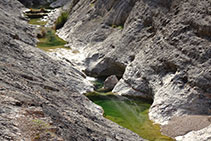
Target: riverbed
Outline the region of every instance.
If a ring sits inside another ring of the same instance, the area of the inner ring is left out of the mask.
[[[98,85],[96,85],[96,90],[85,95],[92,101],[103,108],[104,112],[104,117],[126,128],[127,128],[141,136],[143,138],[152,141],[169,141],[174,140],[170,138],[161,134],[159,125],[154,124],[151,120],[149,120],[148,114],[150,106],[151,106],[152,102],[151,100],[143,99],[135,97],[128,97],[120,96],[111,92],[107,92],[102,90],[103,83],[102,79],[101,81],[96,80],[92,82]],[[40,29],[41,35],[43,31],[44,36],[43,34],[38,38],[39,42],[38,41],[37,47],[43,50],[48,52],[55,51],[60,48],[67,49],[67,50],[72,48],[70,48],[65,46],[67,42],[57,36],[56,33],[55,29],[50,27],[45,27],[46,22],[41,20],[43,19],[41,18],[31,18],[29,22],[31,24],[38,25]],[[77,53],[81,53],[79,52],[74,52]]]

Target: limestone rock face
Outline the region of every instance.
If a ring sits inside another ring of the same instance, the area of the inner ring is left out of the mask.
[[[136,134],[110,121],[103,118],[102,114],[103,110],[93,103],[81,93],[94,90],[92,84],[85,80],[84,74],[69,64],[52,58],[36,47],[35,49],[36,41],[33,28],[28,25],[22,18],[20,12],[23,7],[17,0],[1,0],[0,3],[0,82],[0,141],[19,140],[63,140],[80,141],[103,140],[123,140],[134,141],[143,140]]]
[[[19,0],[21,3],[28,7],[37,7],[41,5],[46,5],[46,6],[53,2],[55,0]]]
[[[211,2],[207,0],[114,0],[98,0],[90,2],[85,0],[79,0],[73,7],[70,15],[70,19],[60,31],[59,35],[68,41],[73,47],[81,48],[87,53],[85,62],[86,68],[85,72],[90,75],[99,77],[104,76],[116,75],[122,78],[115,87],[113,91],[124,95],[131,95],[140,96],[153,99],[154,101],[149,114],[150,118],[157,123],[166,124],[173,116],[190,115],[211,115],[211,109],[211,40],[210,36],[211,30]]]
[[[161,130],[163,134],[171,137],[175,137],[180,136],[186,134],[191,131],[197,131],[201,129],[206,128],[210,125],[211,125],[211,116],[207,116],[191,115],[187,115],[189,116],[184,116],[176,117],[172,118],[167,125],[165,125],[161,126]]]
[[[200,130],[196,131],[189,132],[189,133],[183,136],[180,136],[176,137],[176,140],[179,141],[191,141],[189,140],[194,141],[206,141],[210,140],[211,136],[211,125],[207,127]]]
[[[114,75],[110,75],[112,76],[107,77],[105,81],[104,82],[104,89],[109,91],[113,89],[118,82],[118,78]]]
[[[68,3],[70,0],[57,0],[53,2],[50,4],[50,7],[54,8],[61,7]],[[75,0],[71,0],[73,1]]]

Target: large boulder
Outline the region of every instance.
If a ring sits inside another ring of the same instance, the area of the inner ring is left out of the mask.
[[[107,77],[105,81],[104,82],[104,86],[103,86],[105,90],[110,91],[113,89],[118,82],[118,78],[114,75],[110,75],[112,76]]]

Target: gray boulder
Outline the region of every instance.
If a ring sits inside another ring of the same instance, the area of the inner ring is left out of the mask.
[[[194,141],[209,141],[211,137],[211,125],[207,127],[197,131],[193,131],[188,133],[183,136],[180,136],[176,137],[176,140],[179,141],[191,141],[189,140]]]
[[[118,78],[114,75],[110,75],[112,76],[107,77],[105,81],[104,82],[104,87],[103,88],[108,91],[112,90],[118,82]]]

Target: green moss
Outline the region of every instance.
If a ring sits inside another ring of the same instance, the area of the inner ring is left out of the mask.
[[[136,98],[126,98],[121,96],[117,96],[109,94],[101,94],[98,92],[95,92],[87,94],[87,97],[95,103],[101,106],[104,110],[104,116],[109,119],[113,121],[126,128],[127,128],[136,133],[142,137],[151,141],[171,141],[172,139],[168,137],[161,135],[159,125],[156,125],[152,123],[153,122],[149,120],[148,115],[148,109],[150,108],[151,102],[147,100],[144,100]]]
[[[47,122],[40,119],[34,119],[30,121],[32,122],[31,123],[29,129],[33,134],[31,134],[31,137],[32,141],[39,140],[43,140],[43,137],[47,137],[45,136],[48,135],[48,137],[53,137],[57,136],[55,134],[56,131],[54,127],[52,126]]]
[[[116,25],[112,24],[111,27],[113,28],[117,28],[121,30],[123,30],[124,26],[123,28],[123,25]]]
[[[28,10],[25,14],[25,17],[26,15],[29,19],[30,17],[29,24],[38,25],[42,25],[42,26],[46,24],[48,22],[44,21],[41,21],[41,19],[42,17],[47,15],[48,14],[45,14],[49,12],[43,8],[39,9],[33,9],[31,8],[29,12]]]
[[[62,12],[60,16],[59,16],[55,22],[55,29],[59,29],[59,28],[63,27],[66,22],[68,18],[69,13],[65,11],[66,12]]]
[[[116,27],[121,30],[123,30],[123,28],[125,27],[121,26]]]
[[[39,130],[46,130],[51,127],[50,126],[50,125],[44,121],[39,119],[36,119],[32,120],[33,125],[32,123],[32,126],[35,126],[33,127]]]
[[[46,25],[47,21],[41,21],[41,19],[39,18],[32,18],[31,20],[30,18],[29,24],[35,25],[39,25],[43,26]]]
[[[91,7],[95,7],[95,4],[93,3],[90,4]]]

